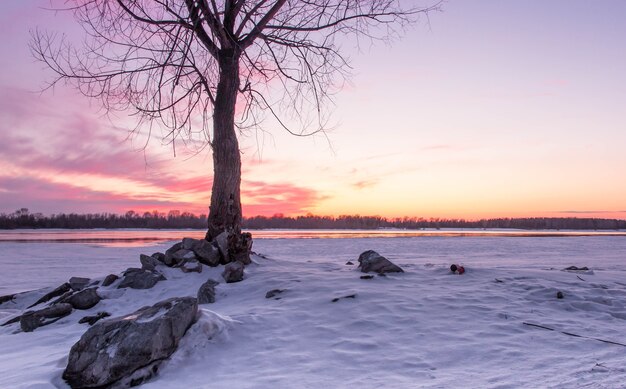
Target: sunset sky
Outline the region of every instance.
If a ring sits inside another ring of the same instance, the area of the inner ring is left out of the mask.
[[[525,1],[509,0],[449,0],[443,4],[443,12],[433,12],[408,31],[402,40],[357,51],[349,41],[344,46],[355,71],[350,83],[336,97],[332,114],[333,130],[322,136],[295,138],[271,124],[240,139],[243,151],[242,201],[245,215],[304,214],[338,215],[343,214],[460,218],[562,216],[626,218],[626,0],[592,2],[584,0]],[[0,2],[0,202],[0,212],[8,213],[22,207],[47,214],[62,212],[115,212],[177,209],[197,213],[207,213],[211,186],[212,160],[208,150],[195,153],[177,144],[177,155],[157,137],[127,136],[133,122],[122,113],[108,119],[97,104],[67,86],[40,92],[54,74],[32,58],[28,48],[29,30],[39,28],[80,37],[80,29],[70,15],[47,11],[50,0],[15,0]]]

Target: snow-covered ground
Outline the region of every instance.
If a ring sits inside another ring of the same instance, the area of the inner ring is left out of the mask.
[[[588,338],[626,343],[626,238],[622,237],[421,237],[415,238],[309,239],[256,239],[253,249],[268,258],[254,257],[255,264],[246,267],[246,278],[242,283],[217,285],[217,303],[202,306],[202,317],[188,332],[176,353],[145,388],[483,388],[554,387],[617,388],[626,386],[626,347]],[[70,348],[88,327],[76,322],[83,316],[105,310],[117,316],[172,296],[195,296],[200,285],[210,277],[219,280],[221,268],[205,268],[201,274],[165,269],[166,280],[149,290],[99,289],[106,298],[89,311],[76,311],[57,322],[29,333],[14,333],[15,327],[0,327],[0,388],[35,388],[66,387],[60,378]],[[172,243],[141,247],[114,247],[69,243],[0,243],[0,294],[57,285],[74,276],[102,277],[139,264],[137,254],[164,250]],[[406,273],[364,280],[354,266],[344,264],[371,248],[404,268]],[[465,264],[467,274],[452,275],[447,268],[451,263]],[[4,322],[18,312],[0,304],[0,322]],[[590,267],[587,272],[568,272],[560,270],[569,265]],[[276,299],[265,299],[265,293],[272,289],[287,289]],[[523,323],[537,324],[557,330],[551,331]],[[558,290],[565,296],[557,300]],[[562,332],[588,337],[573,337]]]

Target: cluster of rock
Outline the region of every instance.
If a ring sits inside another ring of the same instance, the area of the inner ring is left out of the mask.
[[[198,304],[215,303],[217,281],[209,279],[198,289],[196,297],[183,297],[167,299],[124,316],[109,318],[110,313],[102,311],[83,317],[78,321],[91,326],[71,349],[67,367],[62,376],[72,388],[128,387],[138,385],[156,373],[160,363],[171,355],[176,349],[180,340],[197,318]],[[51,324],[69,315],[75,310],[87,310],[96,306],[104,298],[98,292],[98,287],[141,289],[152,289],[158,282],[166,280],[164,268],[177,268],[186,273],[194,272],[201,273],[204,265],[211,266],[225,265],[222,275],[226,283],[243,281],[245,265],[249,264],[252,240],[249,234],[230,235],[223,233],[210,242],[202,239],[185,238],[162,253],[158,252],[151,255],[140,255],[141,268],[129,268],[119,275],[110,274],[101,281],[93,281],[87,278],[75,277],[44,295],[28,307],[24,313],[6,322],[2,326],[18,323],[22,332],[30,332],[42,326]],[[18,295],[0,296],[0,304],[14,301]]]
[[[181,242],[177,243],[171,247],[163,254],[158,253],[157,261],[158,260],[171,267],[183,266],[190,262],[198,262],[210,266],[216,266],[220,264],[227,264],[233,262],[239,262],[245,265],[250,264],[250,252],[252,244],[252,240],[249,233],[237,234],[231,234],[224,232],[210,242],[203,239],[184,238]]]
[[[4,326],[19,322],[20,328],[23,332],[31,332],[40,327],[51,324],[72,313],[73,309],[80,310],[86,310],[91,308],[98,304],[102,298],[97,292],[97,287],[92,285],[97,285],[88,278],[76,277],[72,277],[69,281],[54,289],[40,298],[26,309],[29,309],[47,303],[46,307],[34,310],[28,310],[21,315],[14,318],[2,324]],[[3,302],[12,300],[15,295],[3,296]]]
[[[210,242],[203,239],[186,238],[170,247],[165,253],[156,252],[150,256],[140,255],[141,269],[128,269],[125,278],[132,277],[128,282],[122,282],[123,287],[142,286],[144,281],[151,288],[160,278],[156,269],[159,264],[174,268],[180,268],[184,273],[195,272],[202,272],[202,265],[214,267],[222,264],[226,265],[221,277],[228,283],[242,281],[244,274],[244,266],[251,263],[250,256],[252,241],[250,235],[246,233],[237,235],[229,234],[225,231]],[[233,247],[238,248],[233,251]],[[137,282],[133,281],[137,277]]]
[[[174,353],[181,339],[198,318],[198,304],[214,303],[219,282],[209,278],[198,290],[196,297],[177,297],[164,300],[122,316],[109,318],[110,314],[102,311],[82,317],[78,323],[86,323],[91,326],[71,348],[63,377],[72,388],[132,387],[140,384],[158,372],[160,364]],[[44,306],[37,310],[29,310],[1,325],[7,325],[19,322],[22,331],[27,332],[55,322],[77,310],[88,310],[98,305],[102,298],[98,291],[99,287],[112,288],[149,289],[165,279],[164,268],[178,268],[185,273],[194,272],[201,273],[204,265],[211,266],[225,265],[222,275],[226,283],[243,281],[245,265],[250,263],[251,242],[240,236],[234,243],[229,236],[224,234],[211,241],[186,238],[170,247],[166,252],[140,256],[141,268],[129,268],[120,275],[110,274],[100,282],[85,278],[75,277],[41,297],[27,309]],[[374,272],[381,274],[391,272],[404,272],[401,268],[370,249],[359,256],[359,268],[363,273]],[[273,289],[266,293],[265,298],[279,300],[286,289]],[[0,297],[0,304],[14,300],[16,295]],[[334,298],[332,303],[343,299],[355,299],[356,294]],[[230,247],[240,247],[235,251],[231,251]]]

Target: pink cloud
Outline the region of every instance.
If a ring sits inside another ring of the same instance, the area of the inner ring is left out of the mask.
[[[0,87],[0,167],[9,168],[0,173],[0,211],[10,212],[23,206],[43,213],[66,212],[123,212],[129,209],[166,211],[170,209],[206,213],[209,204],[212,181],[209,164],[206,175],[199,175],[193,171],[184,171],[182,175],[173,172],[180,161],[132,151],[127,142],[125,131],[114,126],[106,119],[92,113],[80,97],[69,95],[62,95],[55,98],[43,97],[20,90]],[[244,180],[241,185],[246,215],[270,215],[276,213],[292,214],[303,213],[325,198],[315,190],[296,186],[288,183],[270,184],[264,182]],[[108,190],[87,188],[80,181],[73,185],[71,180],[80,180],[82,176],[93,180],[123,179],[128,185]],[[11,167],[22,175],[9,174]],[[145,159],[150,160],[148,170]]]
[[[182,209],[199,213],[206,213],[207,208],[183,202],[158,200],[153,198],[131,197],[79,187],[67,184],[54,183],[35,178],[25,177],[14,177],[10,178],[0,177],[0,201],[3,212],[10,212],[23,207],[30,208],[32,212],[55,213],[91,213],[110,212],[121,213],[131,209],[140,211],[157,209],[161,211],[173,209]]]
[[[244,207],[244,212],[249,215],[272,215],[276,213],[281,213],[290,215],[297,214],[302,214],[307,212],[327,197],[312,189],[292,185],[287,183],[279,184],[270,184],[258,181],[244,181],[242,187],[242,196],[249,201]]]

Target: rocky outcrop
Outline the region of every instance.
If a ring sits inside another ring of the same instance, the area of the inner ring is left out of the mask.
[[[369,250],[364,252],[359,256],[358,260],[361,271],[365,273],[370,272],[375,272],[380,274],[384,273],[397,272],[404,272],[401,268],[390,261],[373,250]]]
[[[107,387],[113,384],[123,387],[135,386],[156,373],[159,363],[170,356],[176,349],[182,337],[195,320],[198,308],[197,299],[190,297],[167,299],[150,307],[144,307],[126,316],[100,321],[87,330],[76,344],[71,347],[67,366],[63,373],[63,377],[72,388],[94,388]]]
[[[220,283],[214,280],[210,279],[203,284],[202,284],[197,293],[198,304],[214,303],[216,294],[215,287]]]
[[[211,241],[205,239],[183,238],[182,241],[175,244],[167,250],[162,261],[169,267],[178,267],[191,260],[197,260],[203,264],[210,266],[215,266],[232,262],[240,262],[246,265],[251,263],[250,255],[253,241],[250,233],[241,233],[237,234],[224,231]]]
[[[19,321],[22,331],[27,332],[31,332],[40,327],[53,323],[62,318],[68,315],[72,312],[72,306],[67,303],[59,303],[43,309],[35,311],[27,311],[21,316]]]
[[[147,289],[151,288],[158,282],[166,279],[163,275],[155,271],[151,271],[142,269],[134,268],[129,268],[124,272],[122,280],[118,286],[118,289],[124,288],[139,289]]]
[[[240,262],[229,262],[224,268],[224,270],[221,275],[227,283],[231,283],[238,282],[243,280],[244,272],[244,264]]]

